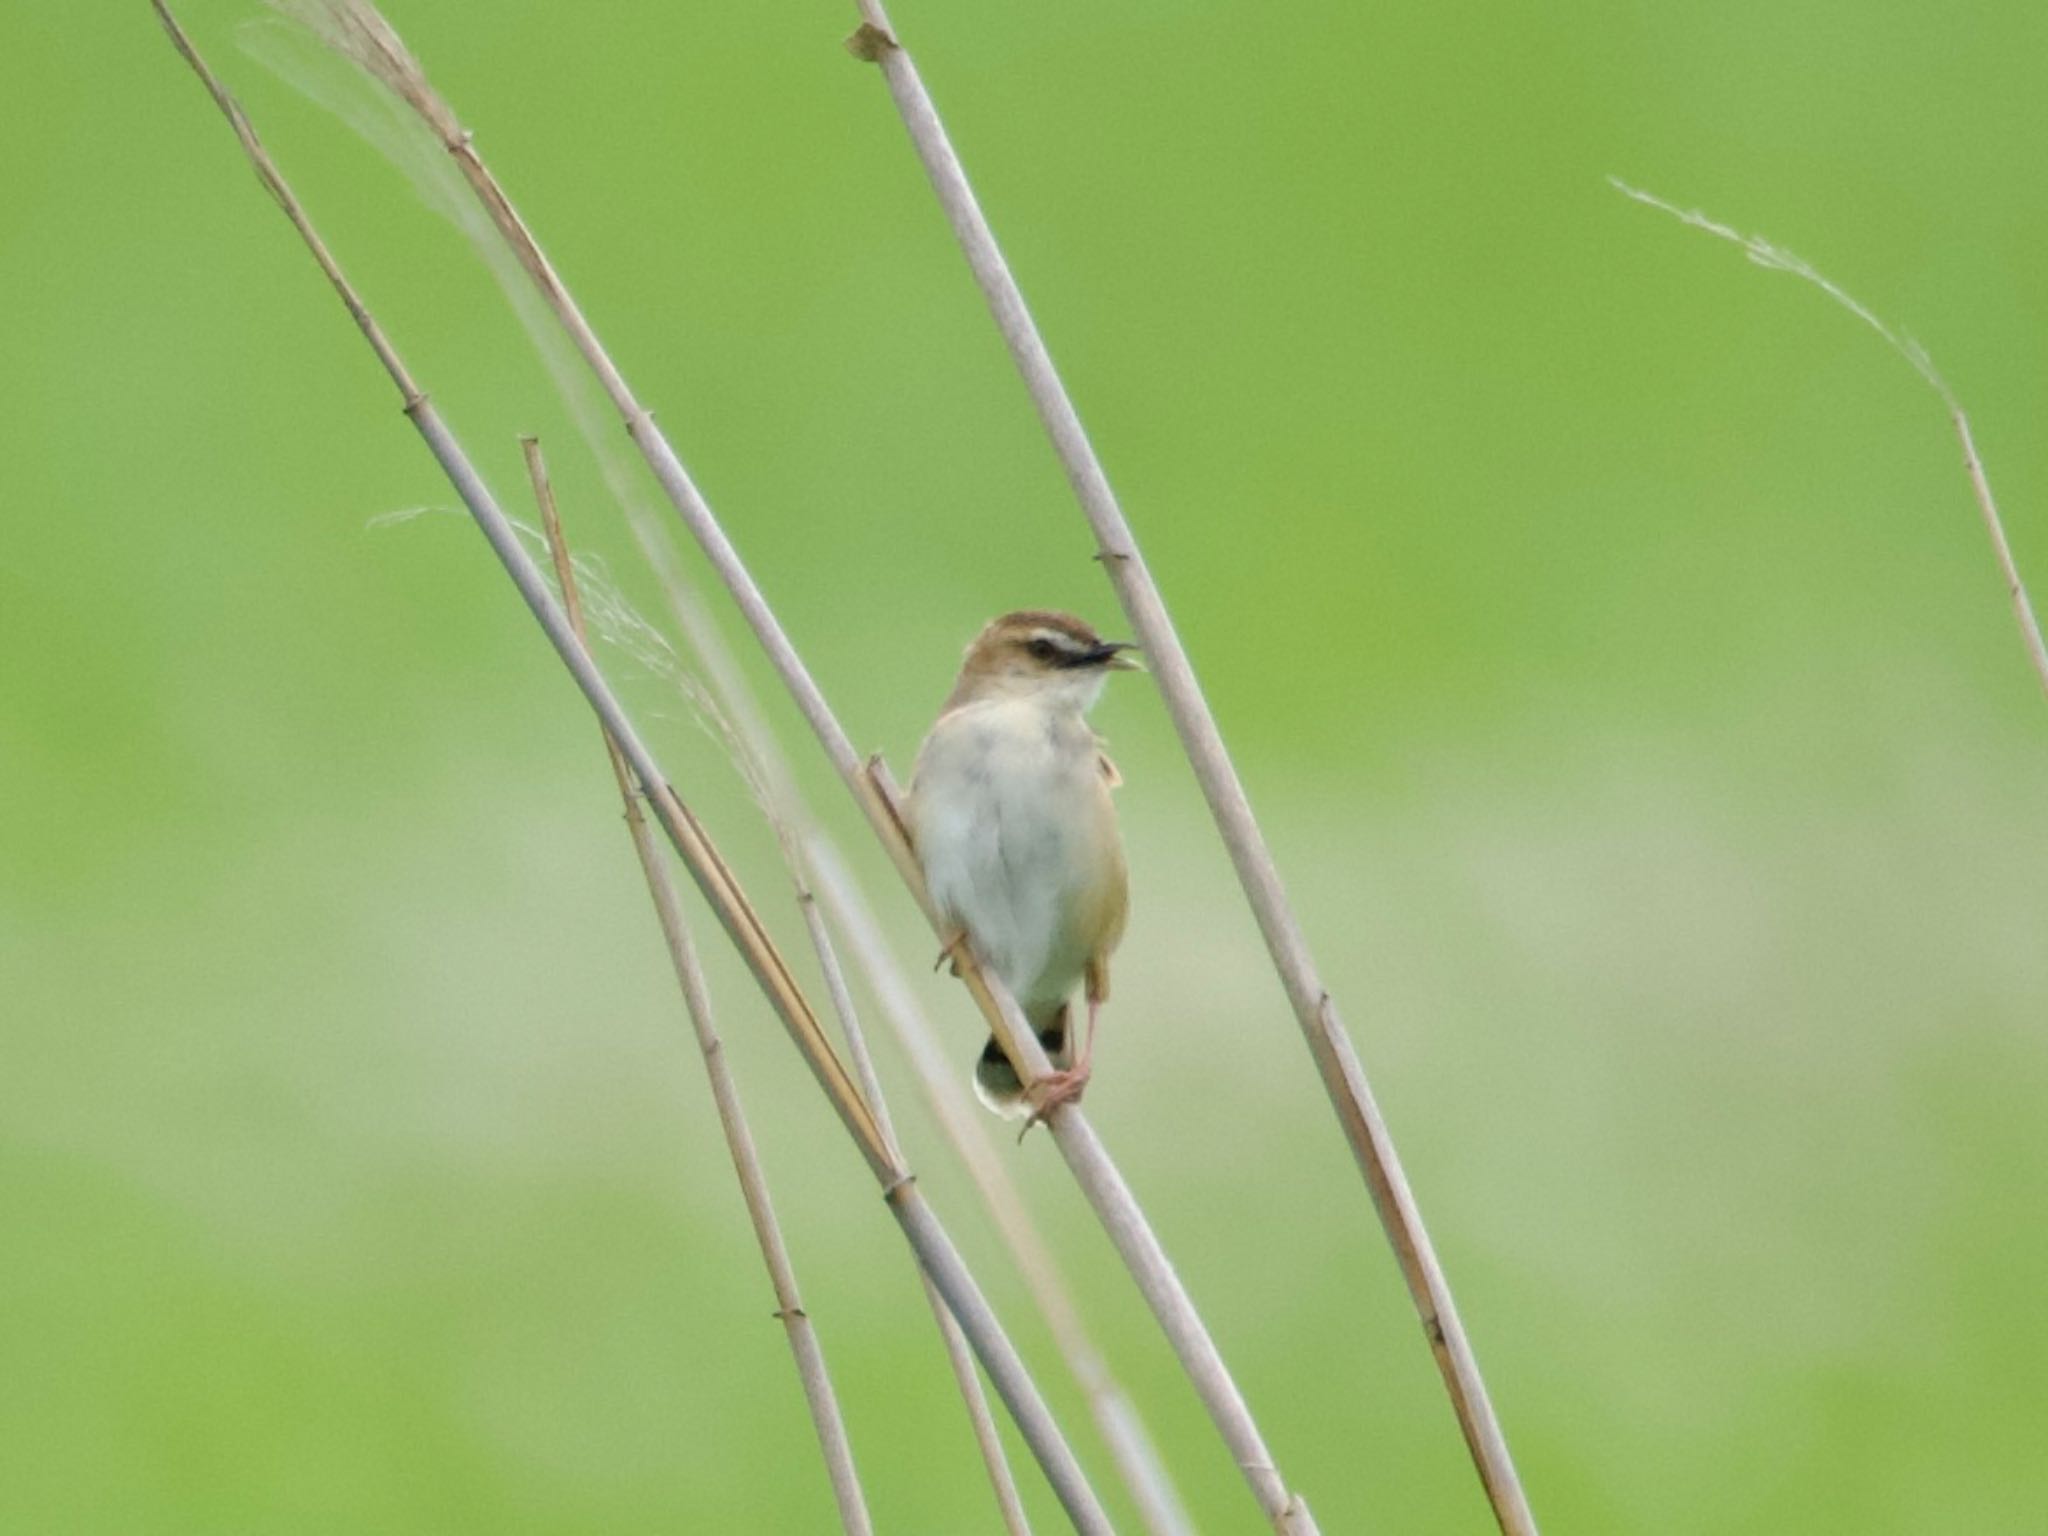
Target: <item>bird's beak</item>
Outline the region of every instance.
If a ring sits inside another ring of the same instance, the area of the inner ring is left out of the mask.
[[[1106,670],[1146,670],[1137,655],[1137,646],[1123,642],[1101,642],[1091,649],[1086,658],[1091,663],[1100,665]]]

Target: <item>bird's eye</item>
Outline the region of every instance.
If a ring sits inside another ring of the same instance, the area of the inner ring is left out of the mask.
[[[1057,649],[1051,641],[1041,638],[1029,642],[1027,649],[1038,660],[1048,662],[1054,660],[1057,654]]]

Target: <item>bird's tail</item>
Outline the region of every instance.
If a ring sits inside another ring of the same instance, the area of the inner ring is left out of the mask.
[[[974,1074],[974,1085],[977,1096],[987,1108],[1007,1118],[1020,1118],[1030,1111],[1020,1078],[992,1035],[978,1058]],[[1072,1065],[1069,1024],[1071,1007],[1063,1001],[1047,1015],[1031,1015],[1030,1019],[1042,1045],[1056,1068],[1064,1069]]]

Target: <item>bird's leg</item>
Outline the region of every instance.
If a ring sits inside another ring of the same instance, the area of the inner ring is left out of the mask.
[[[1045,1120],[1053,1110],[1067,1103],[1079,1101],[1092,1075],[1092,1052],[1101,998],[1091,996],[1087,1002],[1087,1021],[1085,1031],[1073,1065],[1068,1068],[1055,1070],[1039,1078],[1026,1092],[1032,1108],[1018,1140],[1034,1125]]]
[[[953,964],[955,976],[959,974],[960,959],[965,951],[968,937],[965,929],[961,928],[953,932],[944,942],[934,961],[933,970],[936,971],[950,960]]]

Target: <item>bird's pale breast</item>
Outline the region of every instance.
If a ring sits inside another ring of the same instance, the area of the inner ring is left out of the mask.
[[[1098,917],[1114,882],[1115,909],[1122,911],[1123,862],[1096,739],[1077,713],[1067,719],[1021,703],[1004,701],[962,706],[940,719],[918,755],[910,806],[913,834],[933,899],[943,914],[968,932],[978,952],[1033,1015],[1065,1001],[1103,941]]]

